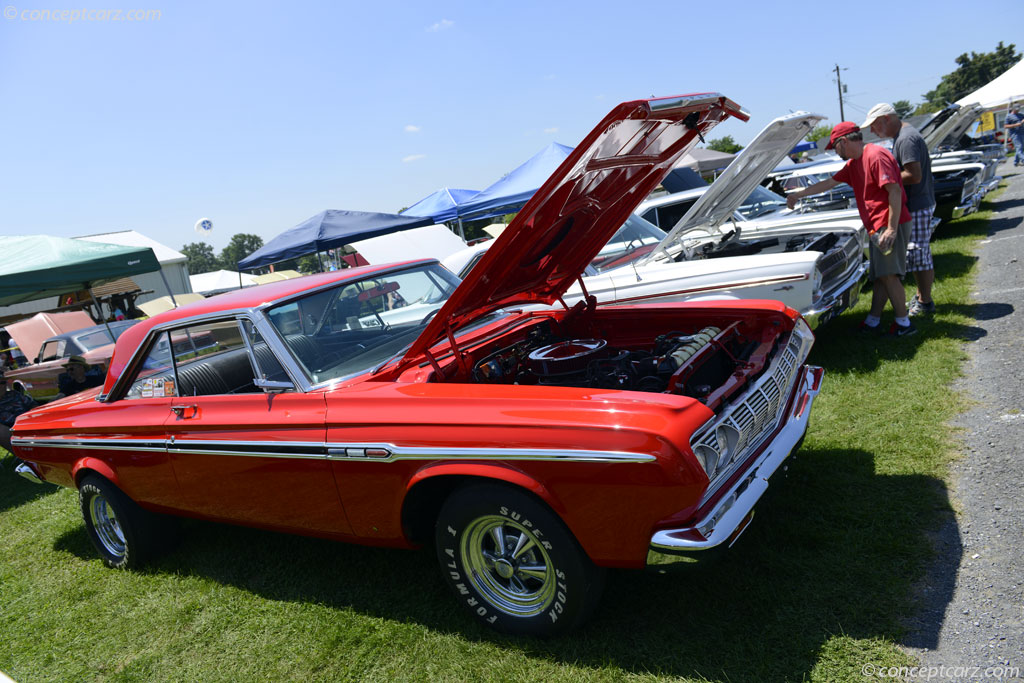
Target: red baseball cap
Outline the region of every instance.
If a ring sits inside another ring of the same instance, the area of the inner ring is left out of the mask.
[[[860,131],[860,127],[855,123],[848,121],[843,121],[838,124],[832,129],[829,142],[825,149],[833,149],[835,143],[837,139],[851,133]]]

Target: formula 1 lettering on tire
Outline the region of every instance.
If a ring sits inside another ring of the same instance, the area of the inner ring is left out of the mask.
[[[508,633],[541,636],[555,635],[569,631],[583,622],[595,606],[603,584],[603,570],[593,565],[560,519],[545,505],[526,492],[504,484],[481,483],[468,486],[454,492],[443,505],[436,524],[437,554],[446,580],[470,612],[481,622]]]

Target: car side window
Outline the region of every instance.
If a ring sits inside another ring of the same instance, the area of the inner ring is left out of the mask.
[[[153,398],[172,397],[177,395],[174,371],[169,348],[168,336],[165,331],[156,337],[149,352],[137,371],[135,376],[124,398],[130,400],[145,398]]]
[[[290,378],[267,343],[251,321],[243,320],[241,324],[244,332],[249,338],[253,351],[257,368],[257,376],[264,380],[277,381],[290,381]]]
[[[171,348],[177,376],[177,391],[179,396],[196,396],[260,392],[255,386],[253,368],[237,320],[227,320],[202,323],[170,332]]]
[[[262,391],[254,385],[253,367],[237,321],[233,319],[203,323],[161,333],[153,343],[126,395],[125,399],[252,393]]]
[[[66,340],[59,339],[45,342],[40,352],[39,356],[40,362],[55,360],[59,359],[63,357],[66,345]]]

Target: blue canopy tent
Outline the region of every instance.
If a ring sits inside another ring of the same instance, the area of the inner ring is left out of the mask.
[[[817,141],[802,141],[795,146],[790,152],[790,154],[798,154],[807,151],[813,151],[818,149]]]
[[[470,200],[456,207],[459,219],[476,220],[516,212],[522,207],[561,164],[574,149],[570,147],[553,142],[507,175],[479,193]]]
[[[479,193],[477,190],[453,189],[445,187],[432,193],[401,212],[403,216],[429,217],[433,219],[435,223],[447,222],[457,219],[457,207]]]
[[[238,262],[238,270],[249,270],[312,253],[339,247],[352,242],[399,231],[434,224],[433,218],[418,217],[381,213],[338,210],[326,210],[281,233],[261,248]]]

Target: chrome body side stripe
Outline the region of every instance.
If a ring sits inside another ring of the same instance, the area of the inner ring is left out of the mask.
[[[402,460],[512,460],[586,462],[643,463],[656,461],[656,455],[628,452],[558,449],[490,448],[443,448],[407,447],[386,443],[352,443],[233,441],[178,439],[173,438],[167,441],[107,438],[15,438],[13,442],[20,446],[99,450],[148,451],[165,451],[178,454],[199,454],[244,457],[291,458],[373,461],[387,463]]]

